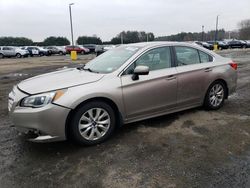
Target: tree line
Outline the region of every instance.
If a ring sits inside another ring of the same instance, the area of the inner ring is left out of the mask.
[[[161,36],[156,38],[155,40],[158,41],[211,41],[215,40],[215,35],[216,31],[212,30],[214,31],[202,32],[182,32],[174,35],[166,36]],[[217,33],[217,40],[222,40],[226,38],[227,38],[227,34],[225,30],[223,29],[219,29]]]
[[[123,44],[140,42],[153,41],[210,41],[215,39],[215,35],[216,31],[212,30],[207,32],[182,32],[177,34],[166,36],[162,36],[156,37],[152,32],[138,31],[123,31],[118,34],[109,41],[103,41],[98,37],[96,35],[92,36],[79,36],[76,41],[78,45],[91,44],[119,44],[123,43]],[[59,46],[63,46],[70,45],[70,41],[65,37],[59,37],[51,36],[38,43],[34,42],[29,38],[21,37],[0,37],[0,46],[28,46],[33,45],[48,46],[52,46],[54,45]],[[238,25],[239,30],[231,32],[221,29],[217,31],[217,40],[221,40],[231,38],[235,38],[245,40],[250,40],[250,19],[240,21]]]

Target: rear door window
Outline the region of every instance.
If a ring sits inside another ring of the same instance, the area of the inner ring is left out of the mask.
[[[200,60],[198,50],[190,47],[180,46],[176,46],[178,47],[175,47],[176,58],[178,66],[182,66],[195,64],[199,64],[200,62]]]

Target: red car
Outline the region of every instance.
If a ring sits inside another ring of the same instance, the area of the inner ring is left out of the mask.
[[[65,50],[66,48],[66,53],[70,53],[72,51],[76,51],[78,53],[84,54],[89,53],[89,49],[83,47],[77,46],[66,46]]]

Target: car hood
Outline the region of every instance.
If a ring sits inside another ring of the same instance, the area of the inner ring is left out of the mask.
[[[97,81],[101,79],[105,75],[96,73],[89,72],[85,70],[79,70],[75,68],[71,68],[69,69],[65,69],[41,75],[30,78],[23,81],[18,84],[18,88],[25,92],[29,93],[30,94],[35,94],[50,91],[71,87],[84,84],[92,83]]]

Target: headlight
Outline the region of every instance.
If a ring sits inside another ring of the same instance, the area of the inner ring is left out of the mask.
[[[20,104],[21,107],[33,107],[35,108],[42,107],[60,98],[66,91],[67,90],[59,90],[57,91],[51,92],[35,95],[27,97],[22,100]]]

